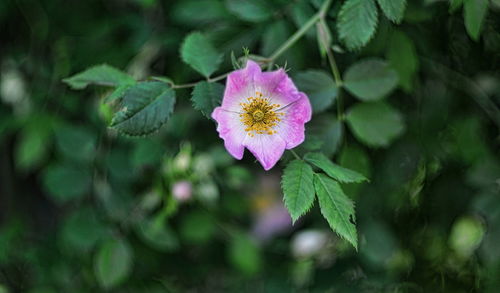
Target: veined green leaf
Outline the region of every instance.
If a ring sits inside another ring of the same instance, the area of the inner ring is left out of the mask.
[[[197,83],[192,92],[191,100],[194,108],[202,112],[203,115],[209,118],[214,108],[220,105],[224,92],[224,86],[218,83],[210,83],[206,81],[202,81]]]
[[[393,69],[383,60],[375,58],[370,58],[358,62],[348,68],[344,76],[344,84],[347,90],[359,99],[366,101],[370,101],[382,99],[384,97],[394,90],[398,83],[398,73]]]
[[[332,105],[338,93],[338,90],[333,79],[332,79],[330,75],[323,71],[319,70],[308,70],[297,74],[294,80],[296,83],[299,90],[304,91],[308,96],[311,102],[312,108],[315,113],[321,112],[325,110]]]
[[[352,50],[361,48],[368,43],[375,33],[378,20],[378,11],[376,6],[374,0],[348,0],[344,2],[338,15],[337,28],[340,39],[344,42],[348,49]]]
[[[140,82],[128,89],[121,101],[120,109],[114,116],[110,126],[125,134],[133,136],[147,135],[159,129],[168,119],[172,113],[175,102],[175,93],[167,84],[160,82],[154,81],[152,82]]]
[[[400,23],[403,18],[406,6],[407,5],[406,0],[377,0],[382,10],[388,19],[395,23]]]
[[[282,186],[284,194],[284,202],[294,222],[311,208],[314,201],[313,172],[311,167],[303,161],[299,160],[294,160],[288,164],[284,171],[282,179]]]
[[[346,183],[368,181],[368,179],[361,174],[355,171],[345,168],[333,163],[324,155],[320,153],[309,153],[303,158],[308,162],[323,170],[327,175],[341,182]]]
[[[327,220],[331,228],[342,237],[351,243],[355,247],[356,251],[358,246],[355,222],[354,203],[344,194],[340,186],[337,182],[323,174],[314,174],[314,185],[323,217]]]
[[[404,131],[405,127],[401,113],[386,103],[380,102],[375,103],[361,103],[353,106],[348,112],[347,117],[347,121],[355,136],[362,142],[369,146],[376,147],[383,147],[387,146]]]
[[[136,82],[132,77],[121,71],[113,67],[106,64],[102,64],[88,68],[88,69],[69,78],[63,79],[63,83],[64,82],[74,89],[82,89],[90,85],[113,86],[130,85]]]
[[[222,60],[222,56],[217,52],[215,48],[206,36],[199,32],[190,33],[185,39],[181,47],[181,56],[183,61],[197,71],[206,77],[208,77],[219,68],[218,67]]]

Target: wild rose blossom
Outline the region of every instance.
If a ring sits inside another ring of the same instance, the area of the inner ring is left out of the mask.
[[[245,147],[252,153],[266,170],[271,169],[281,157],[285,149],[291,149],[301,144],[304,140],[305,131],[304,124],[311,119],[311,107],[308,97],[303,93],[299,91],[283,69],[271,72],[262,72],[258,64],[248,59],[245,69],[235,71],[228,75],[222,105],[214,109],[211,117],[218,122],[217,130],[224,143],[225,147],[230,154],[238,160],[242,159]]]

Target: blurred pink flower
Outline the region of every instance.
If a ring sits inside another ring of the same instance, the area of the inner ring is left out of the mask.
[[[253,235],[259,240],[263,242],[270,240],[274,236],[278,234],[282,234],[288,231],[292,228],[292,221],[290,216],[287,210],[281,202],[275,202],[273,206],[265,210],[257,217],[253,227]]]
[[[294,84],[283,69],[271,72],[262,72],[258,64],[248,59],[246,68],[230,73],[227,79],[222,105],[214,109],[211,117],[218,122],[217,130],[225,145],[228,152],[238,160],[242,159],[245,147],[252,153],[266,170],[271,169],[281,157],[285,149],[291,149],[304,142],[304,124],[310,120],[312,110],[308,97],[303,93],[298,91]]]
[[[172,187],[172,193],[173,195],[177,200],[182,202],[190,199],[192,195],[192,186],[190,182],[188,181],[177,181]]]

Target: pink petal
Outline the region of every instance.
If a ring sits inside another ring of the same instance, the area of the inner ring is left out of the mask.
[[[240,119],[239,114],[226,110],[221,107],[216,107],[212,114],[212,118],[218,122],[217,131],[219,132],[219,136],[224,140],[224,146],[233,157],[239,160],[241,160],[243,156],[244,150],[243,142],[247,134],[244,130],[244,126]]]
[[[280,112],[286,113],[277,129],[277,134],[283,138],[286,142],[286,149],[291,149],[299,145],[304,141],[305,137],[305,123],[311,120],[312,110],[309,100],[305,94],[299,93],[300,98],[284,107]]]
[[[251,96],[255,96],[255,86],[254,84],[256,77],[261,75],[261,69],[259,65],[253,61],[248,60],[245,68],[243,69],[237,70],[229,74],[227,78],[225,91],[221,107],[227,110],[240,111],[242,107],[238,104]]]
[[[243,145],[254,155],[264,168],[266,171],[272,168],[282,156],[286,147],[286,143],[281,136],[275,134],[271,135],[265,134],[256,134],[253,136],[247,136],[243,142]]]
[[[256,75],[255,83],[257,90],[263,93],[264,97],[268,97],[271,98],[272,102],[280,104],[282,106],[286,105],[300,98],[299,92],[293,82],[282,68],[278,70],[271,72],[265,72]]]

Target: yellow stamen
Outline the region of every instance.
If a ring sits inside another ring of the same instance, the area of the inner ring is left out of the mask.
[[[277,113],[276,110],[280,108],[280,104],[270,104],[269,99],[263,98],[263,94],[259,92],[256,92],[256,97],[249,97],[247,103],[239,103],[242,107],[242,114],[240,114],[241,120],[246,127],[245,130],[252,138],[256,134],[267,134],[271,135],[277,133],[277,131],[273,129],[281,120],[280,116],[284,116],[284,113]]]

